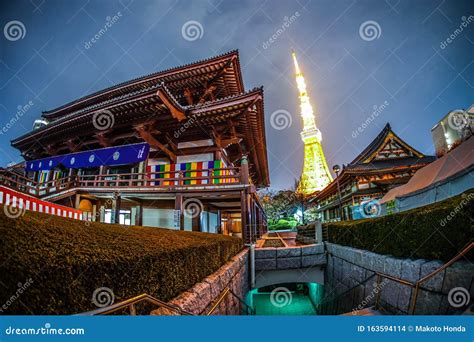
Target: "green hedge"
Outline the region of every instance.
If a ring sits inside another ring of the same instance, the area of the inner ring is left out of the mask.
[[[334,243],[371,251],[381,254],[389,254],[397,257],[448,260],[474,239],[474,192],[471,191],[441,202],[400,213],[385,216],[378,218],[324,224],[328,229],[328,241]]]
[[[113,290],[116,302],[144,293],[166,301],[176,296],[218,269],[243,248],[241,239],[214,234],[176,231],[165,229],[145,227],[132,227],[95,223],[88,225],[81,221],[29,212],[17,219],[10,218],[5,215],[3,206],[0,206],[0,306],[0,314],[71,314],[92,310],[97,308],[92,302],[93,291],[101,287],[107,287]],[[31,277],[33,284],[25,287]],[[19,288],[23,288],[17,299]]]

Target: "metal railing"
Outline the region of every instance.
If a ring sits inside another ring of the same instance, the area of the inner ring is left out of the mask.
[[[254,315],[255,313],[254,309],[250,306],[233,291],[228,287],[226,287],[220,294],[206,314],[208,316],[212,315],[222,302],[230,295],[234,296],[242,305],[242,306],[245,310],[246,315]]]
[[[408,314],[412,315],[415,313],[418,295],[421,285],[425,282],[450,266],[455,262],[468,253],[472,249],[474,248],[474,242],[470,242],[455,256],[446,263],[437,269],[421,278],[415,283],[402,279],[380,272],[376,272],[372,275],[356,285],[333,298],[326,299],[322,304],[327,304],[332,301],[338,301],[345,295],[366,283],[370,279],[376,276],[376,283],[375,288],[381,289],[376,293],[374,308],[377,310],[381,309],[380,300],[383,289],[382,283],[383,279],[387,279],[393,281],[402,285],[409,286],[414,289],[410,298],[410,304]]]
[[[79,314],[77,315],[84,316],[107,315],[122,311],[128,309],[130,315],[137,315],[136,305],[143,302],[150,303],[159,307],[162,307],[171,311],[179,315],[194,315],[186,311],[177,306],[171,305],[167,303],[153,297],[147,294],[141,294],[141,295],[128,299],[119,303],[113,304],[109,306],[101,308],[91,311]]]

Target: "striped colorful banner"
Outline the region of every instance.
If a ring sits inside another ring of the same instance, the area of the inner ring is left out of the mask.
[[[80,210],[64,206],[41,200],[32,196],[27,195],[13,190],[4,186],[0,186],[0,204],[8,205],[8,206],[21,208],[30,211],[39,212],[48,214],[82,220],[82,216],[83,212]]]
[[[218,169],[225,168],[224,163],[220,160],[216,160],[214,161],[196,162],[172,164],[152,165],[147,165],[147,173],[149,174],[149,178],[154,179],[165,179],[161,182],[152,182],[151,185],[155,186],[164,185],[162,186],[179,185],[177,180],[165,181],[169,178],[178,178],[178,171],[183,171],[183,177],[187,178],[208,177],[209,175],[208,169]],[[184,181],[184,185],[193,185],[208,184],[208,179],[190,179]],[[211,184],[235,183],[236,179],[229,177],[230,178],[213,179]],[[232,174],[231,170],[214,170],[212,174],[214,176],[219,176],[230,175]],[[168,172],[163,174],[153,174],[153,172]]]

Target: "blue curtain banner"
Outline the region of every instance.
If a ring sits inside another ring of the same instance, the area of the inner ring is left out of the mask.
[[[52,170],[60,164],[67,168],[72,168],[76,169],[80,168],[97,167],[104,165],[108,166],[134,164],[146,160],[148,157],[150,147],[148,143],[137,143],[139,144],[134,144],[111,147],[56,156],[26,162],[26,171]]]

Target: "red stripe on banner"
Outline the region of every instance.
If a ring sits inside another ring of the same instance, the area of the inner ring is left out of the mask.
[[[173,172],[169,175],[170,177],[171,178],[176,178],[177,176],[175,172],[176,170],[176,164],[171,164],[170,167],[170,172]],[[171,182],[167,182],[167,185],[174,185],[177,183],[174,181],[169,181]]]
[[[20,207],[30,211],[39,212],[55,215],[57,213],[58,217],[59,216],[82,219],[83,210],[80,210],[64,206],[41,200],[31,196],[13,190],[4,186],[0,186],[0,203],[7,205]]]
[[[201,177],[203,173],[202,171],[203,167],[203,162],[197,162],[197,169],[200,170],[196,172],[196,176],[199,177]],[[197,179],[196,182],[196,184],[202,184],[202,180],[201,179]]]

